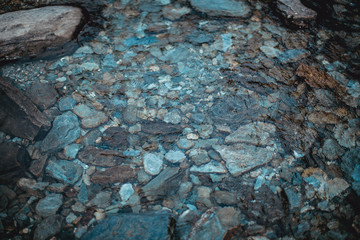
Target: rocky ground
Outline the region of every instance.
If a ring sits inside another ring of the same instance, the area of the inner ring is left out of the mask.
[[[359,239],[360,235],[360,107],[360,88],[358,67],[360,51],[360,32],[344,30],[318,24],[315,20],[316,12],[309,9],[299,18],[296,9],[283,0],[274,5],[265,1],[219,1],[183,0],[131,1],[106,1],[102,10],[103,26],[95,36],[84,41],[74,53],[61,58],[8,63],[0,68],[1,75],[31,100],[51,124],[37,122],[30,135],[15,137],[6,130],[0,133],[0,154],[10,162],[2,163],[3,184],[0,188],[0,234],[5,239],[104,239],[111,234],[129,239]],[[18,172],[10,177],[6,173],[15,168]],[[27,131],[22,125],[21,135]]]

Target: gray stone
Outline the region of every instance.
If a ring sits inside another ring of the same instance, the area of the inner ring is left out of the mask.
[[[238,203],[238,201],[235,193],[226,191],[220,191],[220,190],[212,193],[215,199],[218,204],[233,205]]]
[[[89,202],[85,205],[89,207],[93,206],[97,206],[95,207],[104,209],[110,205],[111,198],[112,192],[107,191],[104,191],[97,193],[94,198],[89,201]]]
[[[45,152],[46,151],[54,151],[63,148],[67,145],[70,144],[80,137],[80,128],[77,116],[71,112],[65,112],[65,113],[55,118],[52,128],[43,141],[41,146],[41,150]]]
[[[41,83],[35,82],[37,83],[34,83],[27,89],[25,94],[32,100],[32,102],[36,104],[39,108],[41,110],[47,109],[56,103],[58,95],[58,94],[54,87],[49,84],[45,83]]]
[[[120,152],[114,150],[106,149],[102,149],[91,146],[86,146],[78,155],[78,157],[83,163],[97,166],[106,167],[112,167],[117,166],[125,161],[125,156]]]
[[[53,236],[60,232],[62,228],[63,218],[61,215],[52,215],[43,220],[36,228],[34,232],[34,240],[45,240],[52,236]]]
[[[338,124],[334,129],[334,133],[335,137],[340,145],[348,148],[355,147],[356,141],[356,132],[357,127],[353,127],[349,126],[346,124]]]
[[[144,156],[144,168],[145,172],[151,175],[155,175],[159,174],[163,166],[163,161],[160,157],[155,154],[151,153],[146,153]]]
[[[192,141],[185,138],[181,138],[177,143],[177,145],[180,149],[184,149],[185,150],[189,149],[195,145],[196,144]]]
[[[276,48],[269,46],[261,46],[260,49],[268,58],[274,58],[279,56],[282,52]]]
[[[46,172],[52,177],[66,184],[73,184],[79,179],[82,174],[82,167],[78,164],[74,162],[65,160],[56,160],[52,161],[49,161],[49,162],[46,168]]]
[[[98,184],[105,185],[110,183],[114,183],[127,181],[136,176],[135,175],[133,168],[132,168],[128,165],[124,164],[122,165],[109,168],[104,171],[97,170],[91,177],[91,181]]]
[[[176,163],[184,161],[186,158],[185,154],[181,151],[170,150],[167,154],[166,152],[165,159],[173,163]]]
[[[225,160],[227,168],[232,175],[236,177],[254,168],[265,164],[275,158],[278,149],[268,146],[266,148],[253,146],[254,145],[240,144],[236,144],[232,146],[220,145],[216,145],[212,147],[221,155],[221,157]]]
[[[64,148],[64,152],[65,156],[69,158],[70,159],[74,159],[76,157],[81,146],[82,145],[77,144],[73,143],[75,144],[68,145]]]
[[[73,112],[81,118],[82,118],[81,123],[82,127],[85,128],[94,128],[108,121],[108,120],[107,116],[102,112],[94,110],[96,109],[91,108],[84,104],[80,104],[76,106],[75,106],[73,110]]]
[[[334,160],[340,157],[344,154],[344,151],[335,140],[331,139],[327,139],[324,143],[322,148],[323,152],[324,155],[330,160]]]
[[[159,196],[162,196],[170,190],[174,190],[173,184],[171,184],[170,180],[179,173],[180,168],[176,167],[174,168],[166,168],[157,176],[148,183],[142,188],[146,196],[151,199],[155,199]],[[176,182],[175,186],[181,184],[178,182]]]
[[[191,5],[197,10],[201,12],[203,12],[211,16],[217,16],[238,17],[248,17],[251,11],[250,7],[249,6],[245,1],[227,0],[190,0]]]
[[[169,19],[171,20],[175,20],[179,19],[183,16],[189,14],[191,11],[192,10],[186,7],[181,7],[177,8],[171,5],[167,5],[162,9],[162,13],[164,17]]]
[[[41,216],[43,217],[47,217],[56,214],[57,210],[60,208],[63,203],[63,195],[59,194],[49,194],[44,198],[40,200],[36,206],[36,213]]]
[[[310,23],[315,21],[316,19],[317,13],[313,10],[304,6],[300,0],[277,0],[277,8],[280,13],[284,18],[286,23],[298,26],[299,27],[307,27]]]
[[[125,183],[127,184],[123,184],[120,189],[119,194],[121,198],[123,201],[127,201],[135,192],[133,188],[131,183]]]
[[[107,217],[99,224],[95,228],[91,230],[83,236],[82,240],[94,240],[117,239],[127,239],[138,240],[151,239],[166,240],[174,238],[174,226],[172,225],[171,216],[167,213],[147,213],[137,214],[121,213],[123,214],[111,215]]]
[[[224,166],[220,163],[216,161],[211,161],[210,163],[204,164],[200,166],[192,166],[190,169],[191,172],[210,173],[226,173],[226,170]]]
[[[80,23],[83,16],[80,8],[69,6],[49,6],[47,7],[11,12],[0,15],[0,32],[2,32],[0,39],[0,61],[5,59],[8,60],[17,59],[26,56],[35,56],[46,48],[50,47],[52,48],[60,46],[73,39],[75,31]]]
[[[201,149],[197,148],[198,149],[193,149],[189,152],[189,156],[194,163],[199,166],[210,161],[210,158],[209,158],[206,150]]]
[[[84,70],[85,71],[96,71],[100,69],[99,65],[97,63],[91,62],[85,62],[86,63],[82,63],[80,66],[80,68]]]
[[[36,106],[15,87],[6,79],[0,76],[0,130],[9,134],[19,137],[31,140],[34,140],[35,137],[43,134],[51,128],[51,124],[46,115],[41,112]],[[2,32],[0,39],[4,34]]]
[[[63,98],[59,101],[58,106],[59,104],[59,110],[62,111],[66,111],[71,110],[75,107],[76,103],[76,101],[70,96]]]

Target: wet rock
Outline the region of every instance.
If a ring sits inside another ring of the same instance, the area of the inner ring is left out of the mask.
[[[180,19],[181,17],[190,13],[191,11],[192,10],[186,7],[178,7],[178,8],[171,5],[167,5],[162,9],[162,13],[164,17],[168,19],[173,21],[176,20]]]
[[[50,84],[42,83],[34,83],[27,89],[25,94],[31,99],[33,103],[34,103],[38,106],[40,110],[48,109],[50,107],[55,104],[58,96],[57,92],[54,87],[53,88]]]
[[[73,142],[80,137],[80,128],[77,116],[71,112],[66,112],[61,115],[55,118],[52,128],[43,141],[41,146],[41,150],[45,152],[48,151],[52,151],[60,149]]]
[[[193,149],[189,152],[189,156],[194,163],[199,166],[210,161],[210,158],[209,158],[206,150],[200,149]]]
[[[122,201],[126,201],[133,195],[135,191],[134,190],[131,183],[125,183],[127,184],[123,184],[120,189],[119,194],[122,200]]]
[[[20,178],[25,172],[29,166],[31,159],[26,149],[16,143],[0,143],[0,183],[7,183],[16,182],[18,178]]]
[[[222,204],[228,205],[232,205],[237,204],[238,201],[235,193],[226,191],[216,191],[212,193],[217,203]]]
[[[40,159],[35,159],[32,161],[30,166],[29,169],[30,172],[37,177],[41,176],[43,172],[45,165],[46,165],[47,157],[46,155],[43,155],[38,158]]]
[[[79,153],[78,157],[83,163],[97,166],[108,167],[113,167],[119,165],[125,161],[125,156],[121,153],[117,151],[106,149],[101,149],[91,146],[87,146]]]
[[[216,145],[212,147],[221,155],[221,157],[225,160],[227,168],[232,175],[236,177],[254,168],[265,164],[269,162],[276,157],[277,149],[269,146],[265,148],[261,147],[257,147],[252,145],[240,144],[236,144],[231,146],[221,145]]]
[[[236,208],[232,207],[223,207],[225,208],[220,208],[216,213],[220,221],[220,222],[224,229],[229,229],[239,225],[240,223],[240,214],[238,210]]]
[[[36,196],[40,196],[37,194],[36,195],[36,191],[42,191],[50,184],[47,182],[37,182],[36,180],[32,179],[25,178],[21,178],[17,183],[17,186],[22,189]]]
[[[316,124],[336,124],[340,122],[339,118],[335,115],[331,113],[323,112],[311,112],[307,117],[309,121],[310,122]]]
[[[76,144],[73,144],[65,146],[64,151],[64,155],[69,159],[74,159],[76,157],[81,146],[82,145]]]
[[[97,206],[95,207],[104,209],[110,205],[111,198],[112,192],[107,191],[104,191],[97,193],[94,198],[89,201],[89,202],[85,205],[89,207],[93,206]]]
[[[43,220],[36,228],[34,232],[34,240],[45,240],[52,236],[56,235],[57,234],[61,231],[63,221],[63,217],[60,215],[52,215]]]
[[[212,204],[210,198],[211,189],[208,187],[201,186],[196,189],[196,200],[197,204],[203,205],[207,207],[208,208],[212,207]]]
[[[273,58],[278,57],[281,53],[282,55],[282,52],[276,48],[269,46],[261,46],[260,49],[268,58]]]
[[[150,199],[157,199],[160,195],[160,197],[167,194],[172,191],[176,191],[176,187],[180,185],[180,183],[176,181],[174,181],[174,177],[178,174],[180,169],[177,167],[173,168],[165,168],[162,172],[143,187],[142,189],[149,200]]]
[[[197,10],[201,12],[203,12],[210,16],[216,16],[235,17],[239,17],[244,18],[249,16],[251,12],[251,10],[249,6],[245,1],[225,0],[218,1],[214,0],[190,0],[191,5]]]
[[[291,49],[282,53],[278,56],[276,57],[283,63],[298,62],[298,61],[307,57],[310,55],[310,52],[306,50],[302,49]]]
[[[71,110],[75,107],[76,103],[76,102],[72,97],[68,96],[68,97],[63,98],[59,101],[58,106],[59,104],[59,110],[62,111],[66,111]]]
[[[80,23],[83,16],[80,8],[68,6],[51,6],[46,7],[7,13],[0,15],[0,27],[2,34],[0,38],[0,61],[16,59],[31,56],[35,56],[40,53],[46,48],[53,48],[61,46],[74,38],[74,35]]]
[[[134,177],[135,177],[135,173],[133,169],[128,165],[119,165],[121,166],[117,166],[107,169],[104,171],[97,170],[91,177],[91,181],[94,183],[98,184],[105,185],[110,183],[123,182],[127,181]]]
[[[154,213],[132,214],[127,214],[123,213],[121,214],[113,215],[106,218],[99,224],[83,236],[82,240],[96,240],[105,239],[109,236],[115,239],[132,239],[136,240],[149,239],[173,239],[173,224],[174,222],[171,217],[168,213]]]
[[[76,106],[75,106],[73,110],[73,112],[81,118],[81,124],[83,128],[94,128],[108,121],[107,117],[104,113],[91,108],[84,104],[80,104]]]
[[[57,210],[60,208],[63,203],[63,195],[59,194],[49,194],[44,198],[40,200],[36,206],[36,213],[41,216],[43,217],[47,217],[56,214]]]
[[[123,112],[123,118],[126,123],[133,124],[137,122],[137,108],[136,106],[128,105]]]
[[[323,154],[330,160],[334,160],[340,157],[344,154],[344,151],[335,140],[331,139],[326,139],[323,145],[322,150]]]
[[[7,80],[0,76],[0,130],[15,136],[28,139],[33,141],[35,137],[43,134],[50,129],[51,124],[47,118],[35,105]]]
[[[226,170],[224,166],[220,163],[216,161],[211,161],[210,163],[204,164],[200,166],[192,166],[190,169],[191,172],[208,173],[226,173]]]
[[[177,145],[180,149],[184,149],[185,150],[189,149],[195,145],[196,144],[192,141],[185,138],[181,138],[177,143]]]
[[[167,153],[166,152],[165,159],[172,163],[176,163],[183,162],[186,158],[185,154],[181,151],[177,151],[171,150]]]
[[[110,146],[121,149],[125,149],[128,147],[128,143],[127,139],[128,135],[128,131],[125,129],[121,127],[109,127],[104,133],[103,137],[104,143]]]
[[[145,172],[151,175],[155,175],[159,174],[163,167],[163,160],[158,155],[151,153],[146,153],[144,156],[144,168]]]
[[[295,25],[302,28],[304,27],[308,27],[308,25],[312,23],[316,20],[317,14],[314,10],[311,9],[306,7],[302,4],[300,0],[277,0],[277,9],[285,20],[286,23],[289,24]]]
[[[49,162],[46,168],[46,172],[52,177],[66,184],[74,184],[81,177],[82,173],[82,167],[78,164],[72,161],[62,160],[52,160],[54,161],[49,161]]]
[[[262,145],[275,145],[275,142],[273,138],[275,133],[276,129],[275,125],[267,123],[261,122],[255,122],[255,123],[243,125],[239,127],[236,131],[225,138],[225,142],[228,143],[245,143],[255,145],[257,146]]]
[[[335,137],[340,145],[348,148],[355,147],[356,143],[356,129],[358,129],[359,128],[355,125],[356,126],[350,126],[347,124],[337,124],[334,129],[334,133]]]
[[[181,125],[176,125],[168,123],[162,122],[146,122],[142,124],[141,128],[143,132],[154,135],[161,135],[172,134],[181,133],[183,129]]]

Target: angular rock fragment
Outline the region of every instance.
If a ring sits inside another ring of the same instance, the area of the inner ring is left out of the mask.
[[[49,194],[44,198],[40,200],[36,206],[36,213],[41,216],[46,217],[53,215],[54,215],[61,206],[63,202],[63,196],[60,194]]]
[[[16,143],[0,143],[0,183],[7,183],[14,182],[24,174],[28,167],[30,163],[31,159],[26,149]]]
[[[62,225],[63,221],[63,217],[60,215],[52,215],[42,221],[36,228],[34,234],[34,240],[45,240],[52,236],[53,236],[60,232],[61,230]]]
[[[50,107],[55,104],[58,96],[58,94],[54,87],[49,84],[41,83],[33,83],[26,91],[26,95],[38,106],[40,110],[44,110]]]
[[[135,214],[121,213],[123,214],[111,215],[108,217],[83,236],[82,240],[90,240],[117,239],[130,239],[134,240],[153,239],[165,240],[166,239],[174,239],[174,221],[168,213],[149,213]]]
[[[222,17],[220,16],[231,17],[239,17],[244,18],[249,16],[251,12],[250,6],[244,1],[228,0],[190,0],[191,5],[197,10],[201,12],[205,13],[210,16],[217,16]]]
[[[168,123],[162,122],[146,122],[144,123],[143,123],[141,128],[143,132],[154,135],[163,135],[170,134],[181,133],[183,129],[181,125],[176,125]]]
[[[15,136],[32,140],[37,136],[42,134],[50,129],[51,124],[45,115],[26,97],[16,88],[10,84],[10,82],[0,76],[0,130]]]
[[[124,154],[120,153],[120,152],[108,149],[101,149],[91,146],[87,146],[79,153],[78,157],[83,163],[97,166],[108,167],[113,167],[118,165],[124,162],[125,158]]]
[[[82,174],[82,167],[78,164],[72,161],[62,160],[57,160],[53,161],[50,161],[47,166],[46,168],[46,172],[52,177],[66,184],[73,184],[79,179]]]
[[[0,32],[2,33],[0,36],[0,61],[18,59],[24,57],[30,57],[35,56],[47,48],[53,48],[58,47],[72,40],[83,16],[80,8],[68,6],[50,6],[41,8],[11,12],[0,15]]]
[[[45,152],[46,151],[52,151],[60,149],[73,142],[80,137],[80,129],[79,122],[77,117],[74,113],[70,112],[65,112],[65,113],[55,118],[52,128],[43,141],[41,146],[41,150]]]
[[[104,138],[104,143],[110,146],[115,147],[121,149],[126,149],[128,145],[127,136],[128,138],[128,131],[125,129],[121,127],[109,127],[104,133],[103,140]]]
[[[135,173],[133,169],[128,165],[121,165],[119,166],[114,167],[104,170],[106,171],[96,171],[91,177],[91,181],[94,183],[104,185],[111,183],[124,182],[129,180],[134,177],[135,177]]]
[[[278,0],[277,3],[277,9],[283,17],[284,18],[286,23],[288,24],[292,24],[302,28],[304,27],[308,27],[308,25],[316,20],[317,14],[314,10],[308,8],[302,4],[300,0]]]

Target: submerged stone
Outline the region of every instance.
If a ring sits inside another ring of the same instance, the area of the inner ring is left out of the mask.
[[[36,206],[36,213],[41,216],[46,217],[53,215],[54,215],[61,206],[63,202],[63,196],[60,194],[50,194],[44,198],[40,200]]]
[[[55,235],[61,231],[63,221],[63,217],[60,215],[52,215],[42,221],[36,228],[34,232],[34,240],[45,240],[49,238],[50,237]]]
[[[46,172],[52,177],[66,184],[73,184],[79,179],[82,174],[82,167],[78,164],[72,161],[62,160],[57,160],[53,161],[50,161],[47,166],[46,168]]]
[[[215,16],[236,17],[240,17],[244,18],[249,16],[251,11],[250,7],[249,6],[245,1],[227,0],[190,0],[191,5],[197,10],[201,12],[203,12],[209,15],[210,16]]]
[[[144,155],[144,168],[145,172],[151,175],[155,175],[159,174],[163,166],[163,160],[157,155],[152,153],[148,153]]]

